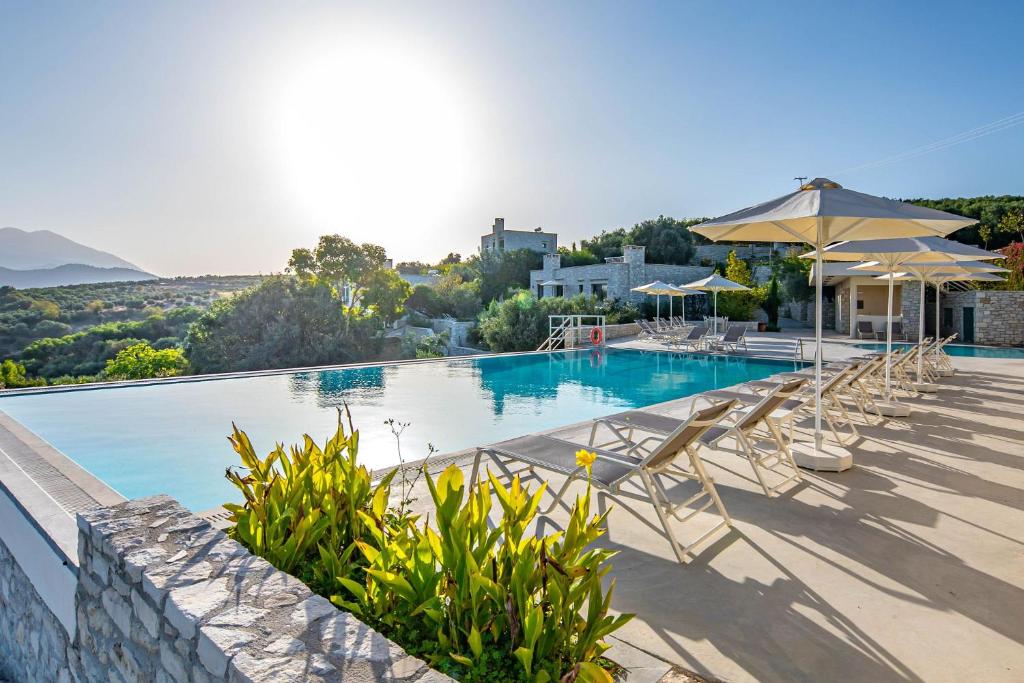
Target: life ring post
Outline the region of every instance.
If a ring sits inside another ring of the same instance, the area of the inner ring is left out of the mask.
[[[598,346],[602,344],[604,335],[602,329],[596,326],[591,329],[590,340],[593,345]]]

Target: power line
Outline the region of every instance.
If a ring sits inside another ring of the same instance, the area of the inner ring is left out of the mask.
[[[853,172],[904,161],[931,153],[939,151],[1008,129],[1024,123],[1024,111],[1022,111],[976,128],[895,154],[874,161],[861,164],[842,170],[830,175],[838,176]]]

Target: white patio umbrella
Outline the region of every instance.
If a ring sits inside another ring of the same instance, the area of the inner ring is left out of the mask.
[[[649,295],[656,295],[656,320],[660,320],[660,296],[665,295],[669,296],[670,304],[670,318],[672,313],[672,302],[671,297],[678,294],[677,288],[673,285],[657,280],[656,281],[630,289],[634,292],[640,292]]]
[[[922,284],[921,291],[921,329],[920,333],[923,337],[924,299],[924,286],[925,282],[932,284],[936,289],[935,318],[936,341],[940,338],[940,298],[942,286],[948,282],[961,281],[1001,282],[1005,279],[1001,277],[996,272],[1009,272],[1008,269],[990,265],[978,263],[979,264],[960,264],[940,266],[935,270],[931,270],[931,266],[924,268],[915,268],[916,271],[931,271],[926,273],[902,273],[896,274],[896,280],[920,280]],[[928,387],[924,387],[921,383],[922,366],[923,360],[919,354],[918,361],[918,390],[930,391]],[[935,347],[933,352],[937,358],[939,348]],[[886,279],[888,275],[878,276],[878,279]]]
[[[951,261],[935,263],[905,263],[906,272],[894,274],[897,281],[916,281],[920,282],[919,305],[919,321],[918,342],[925,338],[925,305],[926,283],[933,283],[936,288],[936,340],[939,336],[939,295],[942,282],[957,280],[1002,281],[994,272],[1009,272],[1008,269],[979,261],[966,261],[958,262]],[[931,393],[938,391],[938,385],[923,382],[923,356],[919,354],[917,360],[917,381],[915,388],[920,392]],[[852,266],[850,270],[868,270],[877,272],[880,265],[876,262],[868,262]],[[887,279],[884,275],[875,279]],[[941,282],[935,282],[935,278],[941,278]]]
[[[840,242],[802,256],[806,258],[819,258],[830,261],[869,261],[857,268],[866,270],[871,269],[890,274],[904,270],[913,264],[923,266],[930,263],[967,262],[1001,258],[1000,254],[988,251],[969,245],[933,236],[926,236]],[[884,400],[875,404],[881,413],[890,416],[908,416],[911,412],[909,407],[893,398],[891,387],[891,358],[886,358]],[[892,315],[894,278],[888,277],[886,339],[886,353],[890,354],[892,345]]]
[[[818,254],[815,281],[816,296],[815,335],[815,378],[817,399],[815,403],[815,441],[809,453],[795,445],[793,450],[799,464],[814,469],[843,470],[852,466],[852,455],[841,446],[824,448],[821,427],[821,332],[822,310],[822,264],[820,253],[824,246],[839,240],[854,240],[931,235],[941,236],[977,222],[973,219],[853,191],[825,178],[815,178],[792,193],[694,226],[691,230],[714,241],[725,240],[756,242],[793,242],[813,244]]]
[[[713,314],[714,328],[713,333],[717,335],[717,296],[720,291],[749,291],[748,287],[730,280],[714,272],[712,275],[682,286],[687,289],[708,292],[712,292],[714,299],[714,316]]]
[[[682,314],[683,324],[686,325],[685,314],[685,296],[702,294],[702,292],[685,288],[680,286],[672,286],[675,293],[674,295],[678,295],[683,299],[682,304]],[[670,316],[671,314],[671,303],[670,305]],[[671,301],[671,295],[670,297],[670,303]]]

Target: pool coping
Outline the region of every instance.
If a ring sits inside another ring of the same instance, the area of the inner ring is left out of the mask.
[[[451,356],[421,359],[403,359],[388,361],[371,361],[363,363],[339,364],[260,370],[175,376],[169,377],[62,385],[54,385],[8,389],[0,389],[0,398],[15,396],[70,392],[209,381],[295,374],[310,372],[445,362],[490,358],[578,352],[583,351],[597,351],[620,348],[616,343],[598,348],[558,349],[547,351],[533,351],[477,354],[466,356]],[[622,348],[628,350],[683,355],[764,360],[789,363],[788,359],[764,355],[711,352],[678,351],[670,349],[638,349]],[[810,361],[794,361],[806,363]]]

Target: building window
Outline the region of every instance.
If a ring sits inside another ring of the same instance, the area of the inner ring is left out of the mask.
[[[546,249],[547,247],[547,243],[546,241],[542,241],[540,244],[542,249]]]
[[[537,287],[537,298],[543,298],[544,294],[544,288],[542,284],[538,284]]]
[[[601,300],[604,300],[606,297],[606,285],[602,283],[593,283],[591,286],[591,294]]]
[[[584,286],[583,284],[579,284],[578,287],[578,292],[579,294],[583,294],[584,292]]]
[[[857,307],[856,307],[858,311],[864,309],[864,301],[862,300],[858,300],[857,303]]]
[[[561,285],[557,285],[555,288],[555,296],[558,297],[563,297],[564,295],[564,287]]]
[[[504,251],[505,246],[504,239],[499,239],[498,242],[498,250],[500,251]]]

